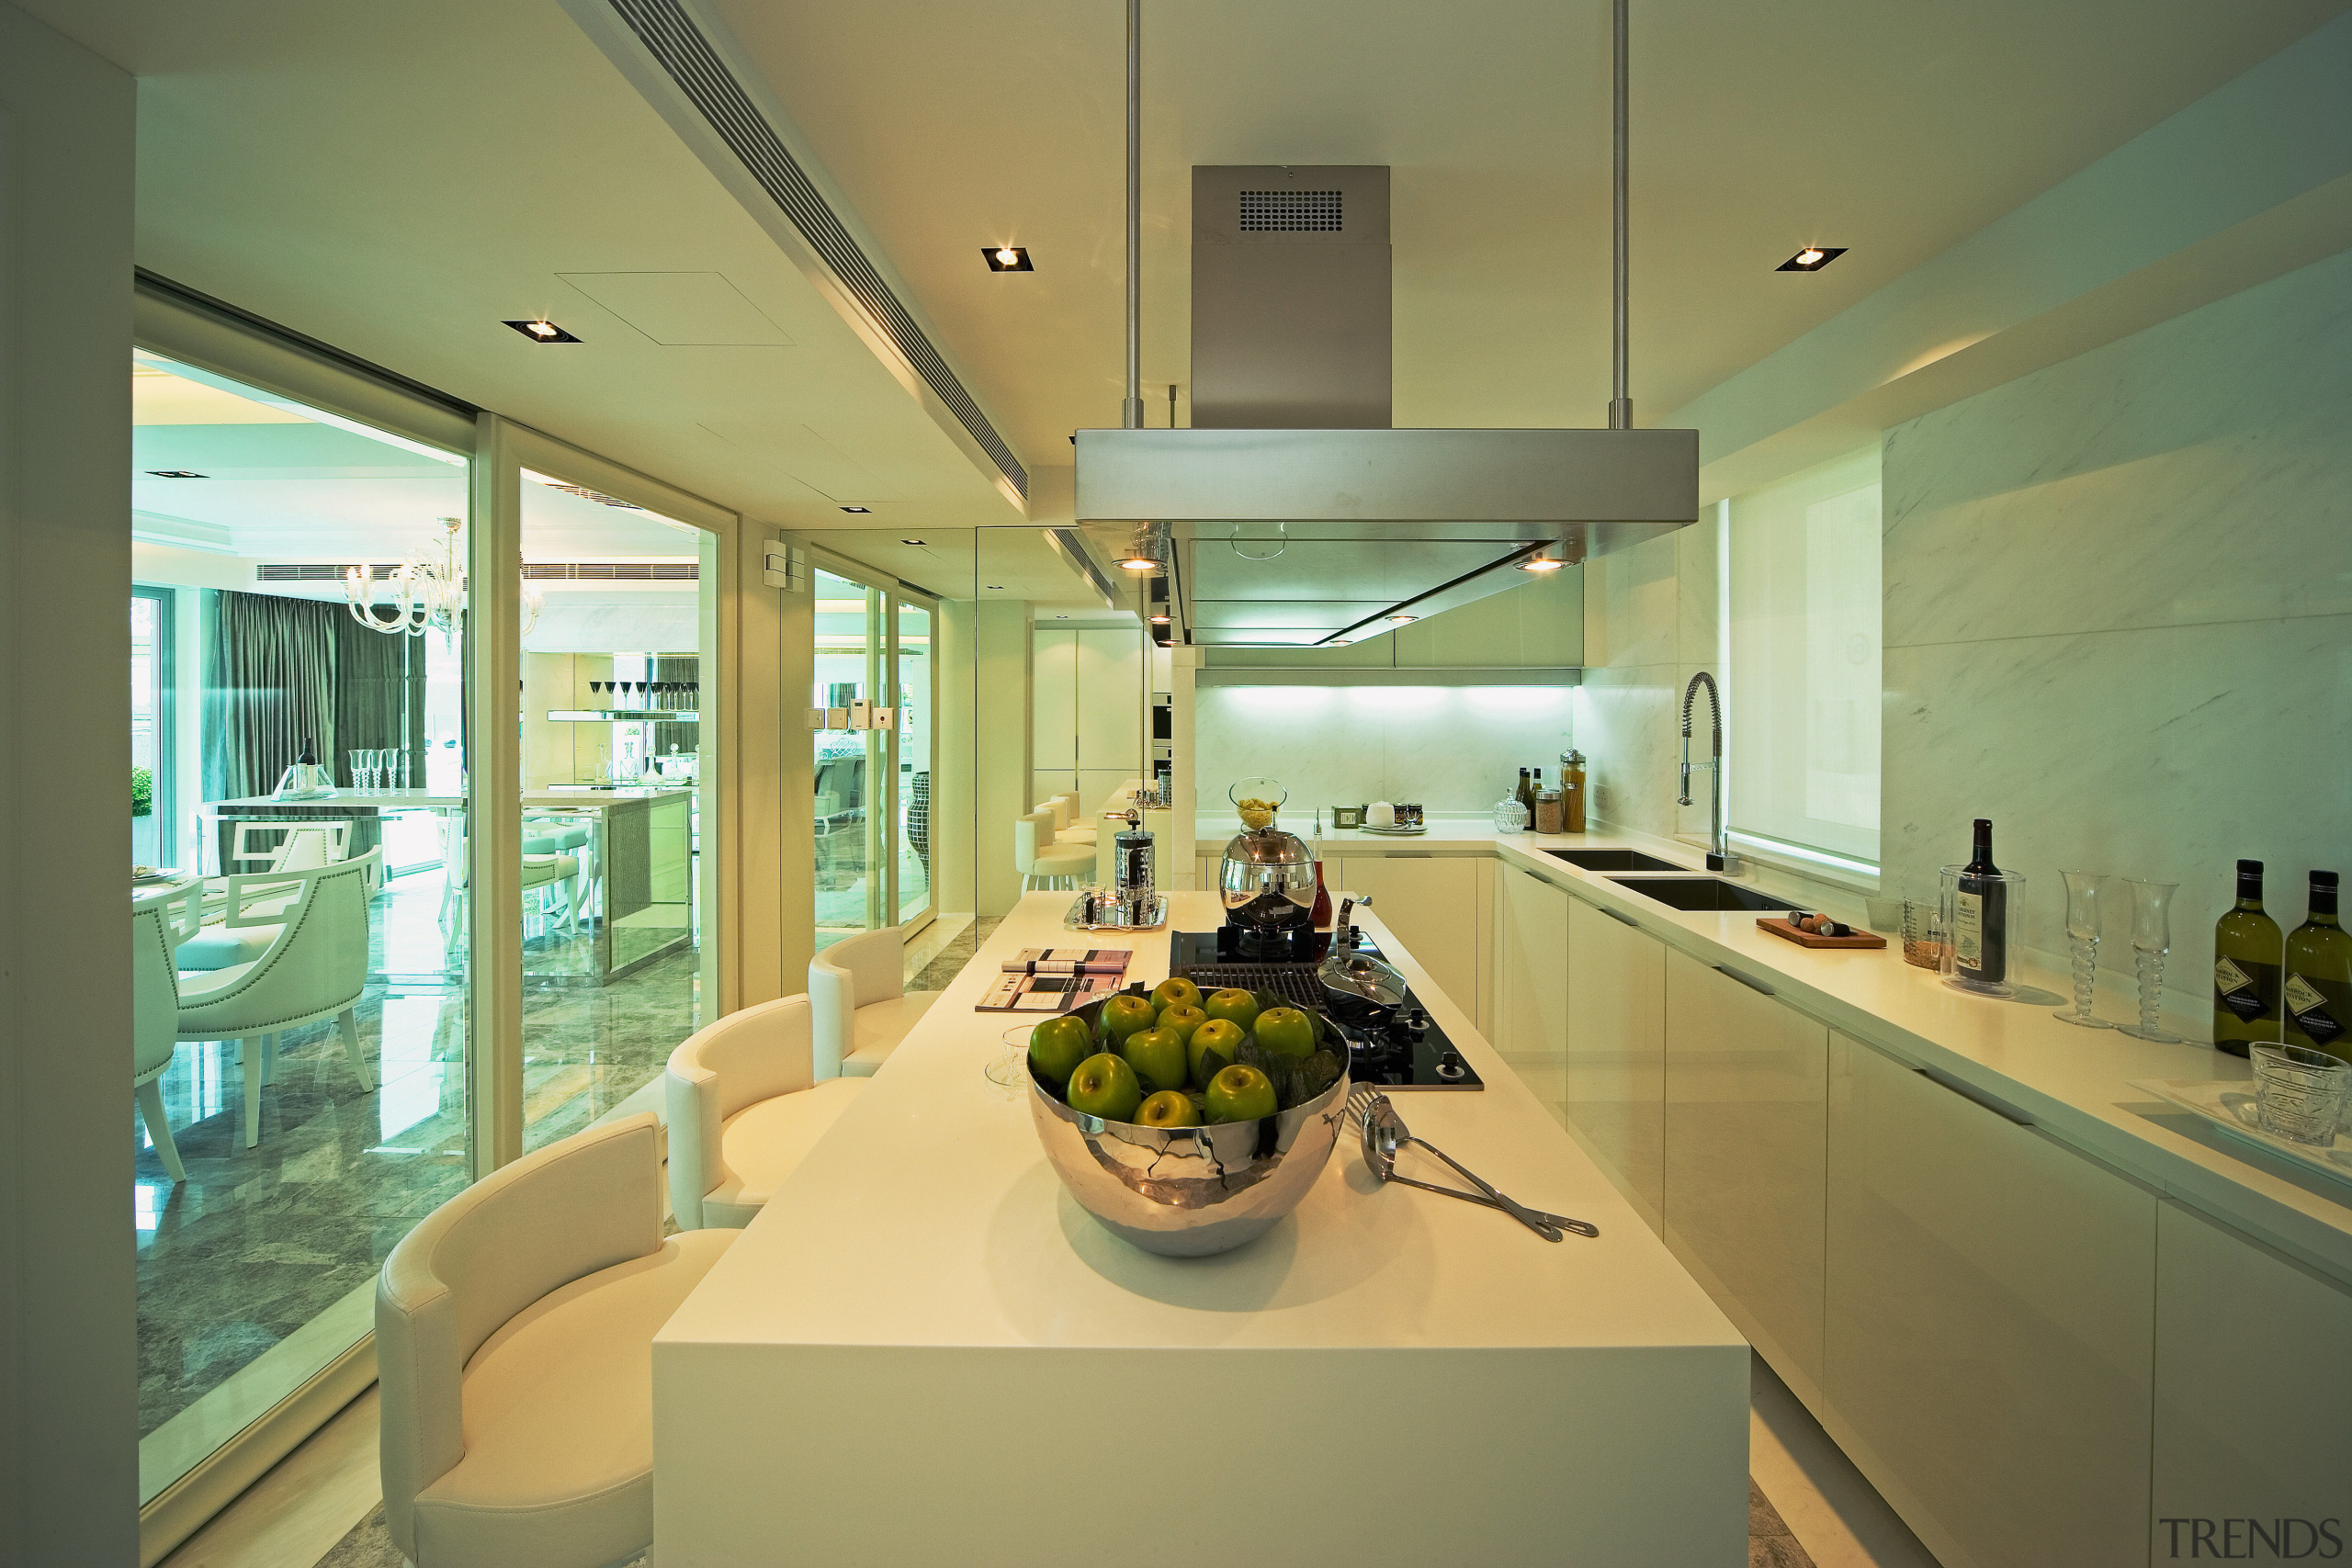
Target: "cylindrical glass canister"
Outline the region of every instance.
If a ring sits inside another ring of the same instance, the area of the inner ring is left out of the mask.
[[[2024,877],[2015,873],[1971,874],[1965,865],[1942,866],[1939,919],[1944,939],[1939,968],[1948,986],[1977,995],[2004,998],[2015,995],[2026,949]]]
[[[1558,834],[1566,831],[1566,805],[1561,791],[1546,791],[1538,795],[1534,816],[1535,832],[1545,834]]]

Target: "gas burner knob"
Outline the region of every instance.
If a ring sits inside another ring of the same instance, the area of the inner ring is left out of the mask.
[[[1451,1081],[1459,1080],[1466,1076],[1466,1068],[1458,1053],[1449,1050],[1443,1053],[1435,1071],[1439,1077]]]

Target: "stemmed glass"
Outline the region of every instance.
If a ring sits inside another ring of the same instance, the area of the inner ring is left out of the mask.
[[[2100,893],[2108,879],[2104,874],[2083,871],[2062,871],[2067,895],[2065,927],[2070,947],[2075,996],[2074,1008],[2054,1010],[2054,1015],[2063,1021],[2087,1028],[2103,1029],[2115,1027],[2109,1021],[2092,1016],[2096,970],[2096,956],[2100,939]]]
[[[2126,879],[2132,895],[2132,943],[2137,972],[2140,1017],[2137,1026],[2121,1026],[2120,1033],[2145,1041],[2166,1043],[2181,1043],[2181,1037],[2165,1031],[2160,1025],[2162,973],[2169,946],[2168,908],[2177,884]]]
[[[351,782],[355,794],[367,794],[367,773],[368,753],[365,750],[353,749],[348,751]]]

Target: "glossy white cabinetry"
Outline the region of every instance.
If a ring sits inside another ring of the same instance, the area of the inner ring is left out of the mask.
[[[1831,1033],[1823,1379],[1827,1429],[1948,1568],[2102,1568],[2147,1561],[2157,1198],[2154,1194],[1881,1052]]]
[[[2330,1559],[2352,1552],[2352,1291],[2200,1214],[2165,1200],[2158,1213],[2151,1563],[2205,1557]],[[2333,1520],[2334,1542],[2321,1529]]]
[[[1571,1129],[1653,1229],[1658,1227],[1663,1183],[1664,944],[1624,918],[1577,898],[1569,907],[1568,1028],[1566,1047],[1566,1111]]]
[[[1492,908],[1493,950],[1492,1018],[1482,1027],[1504,1061],[1515,1070],[1555,1120],[1566,1123],[1570,897],[1565,889],[1518,868],[1503,867],[1496,876]]]
[[[1334,908],[1343,893],[1370,896],[1381,919],[1448,998],[1467,1011],[1476,1009],[1479,964],[1477,932],[1483,923],[1477,899],[1478,876],[1475,862],[1468,856],[1397,853],[1380,856],[1353,856],[1326,864],[1327,886],[1333,883]]]
[[[1664,1240],[1801,1399],[1817,1406],[1820,1393],[1825,1226],[1828,1029],[1770,996],[1676,950],[1665,958]]]

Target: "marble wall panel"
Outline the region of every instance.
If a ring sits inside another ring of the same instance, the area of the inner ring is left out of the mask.
[[[1577,708],[1577,745],[1586,754],[1591,814],[1611,826],[1663,836],[1675,832],[1679,728],[1677,668],[1672,662],[1587,669]]]

